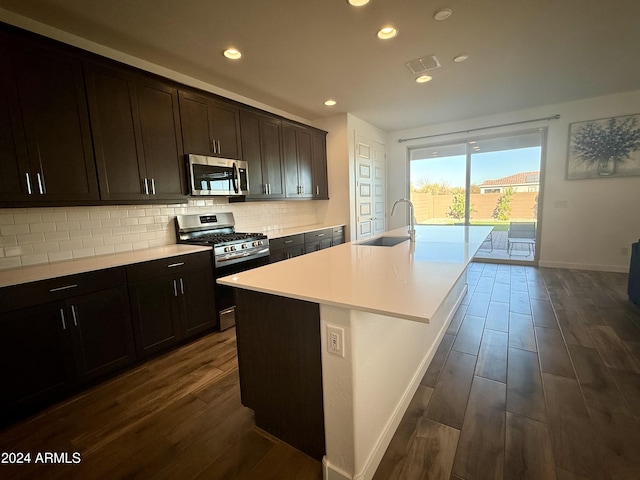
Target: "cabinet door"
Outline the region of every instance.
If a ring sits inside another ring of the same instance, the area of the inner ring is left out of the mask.
[[[281,134],[282,126],[282,122],[278,119],[274,119],[266,117],[261,117],[260,122],[261,154],[263,170],[263,181],[267,186],[267,193],[269,198],[280,198],[284,197],[284,186],[282,160],[282,138]]]
[[[21,115],[19,106],[17,89],[9,60],[10,56],[10,49],[4,36],[0,32],[0,201],[16,201],[27,200],[34,195],[29,193],[29,167]]]
[[[240,126],[239,113],[239,109],[233,105],[215,101],[210,101],[209,106],[210,115],[213,125],[212,137],[216,145],[215,151],[214,155],[226,158],[237,159],[241,159]]]
[[[298,175],[301,191],[300,196],[304,198],[312,198],[314,195],[313,172],[312,155],[312,136],[310,132],[304,129],[298,129],[297,134]]]
[[[297,138],[296,127],[291,125],[283,124],[282,131],[282,145],[285,188],[285,194],[287,198],[298,198],[300,195],[300,185],[298,171],[298,159]]]
[[[147,198],[143,183],[146,174],[144,162],[144,154],[140,140],[141,132],[136,106],[136,93],[131,73],[122,70],[86,63],[85,67],[87,82],[87,88],[99,181],[102,200],[142,200]]]
[[[211,133],[213,129],[212,120],[210,117],[208,102],[205,97],[189,92],[180,91],[179,96],[181,127],[183,143],[185,153],[201,154],[206,155],[214,155],[214,150],[213,141],[211,137]]]
[[[313,182],[313,191],[314,199],[328,199],[328,180],[327,165],[326,142],[326,134],[318,132],[319,133],[314,132],[311,139],[312,143],[312,160]]]
[[[70,324],[64,313],[62,301],[14,311],[0,315],[0,363],[3,367],[3,378],[0,384],[0,423],[14,420],[14,416],[28,411],[32,408],[57,399],[66,392],[73,382],[73,364],[68,329]]]
[[[74,202],[99,200],[99,194],[81,61],[75,57],[47,47],[26,44],[15,52],[14,60],[20,105],[23,119],[32,178],[32,189],[38,192],[39,201]]]
[[[186,185],[185,178],[186,164],[184,160],[181,138],[177,89],[169,85],[149,79],[138,77],[136,81],[137,100],[142,134],[141,138],[147,174],[147,185],[152,199],[186,200]]]
[[[183,317],[184,334],[187,337],[215,327],[217,323],[216,312],[214,302],[214,293],[213,272],[211,267],[184,272],[178,279],[180,292],[180,300]]]
[[[132,312],[136,349],[139,357],[147,356],[155,352],[166,348],[180,340],[181,336],[180,329],[180,321],[177,300],[179,286],[177,280],[171,277],[161,277],[149,281],[128,286]]]
[[[258,116],[249,112],[241,111],[240,116],[242,151],[243,160],[248,163],[249,185],[249,196],[255,198],[261,198],[266,196],[266,182],[263,176],[263,171],[260,141],[260,121]]]
[[[135,350],[128,298],[126,287],[123,286],[86,295],[67,300],[68,326],[73,335],[74,357],[77,372],[79,380],[89,380],[113,371],[132,363],[135,359]]]

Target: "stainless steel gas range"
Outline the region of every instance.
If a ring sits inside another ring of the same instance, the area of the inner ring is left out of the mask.
[[[218,278],[268,264],[269,260],[269,242],[267,236],[261,233],[241,233],[235,231],[235,222],[233,213],[229,212],[189,215],[179,215],[175,217],[177,238],[178,243],[185,243],[195,245],[208,245],[212,247],[212,259],[214,267],[214,277]],[[235,304],[234,289],[215,283],[215,299],[220,331],[235,325]]]

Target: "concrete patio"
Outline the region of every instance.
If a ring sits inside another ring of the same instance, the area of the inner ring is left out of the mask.
[[[535,244],[531,250],[528,245],[520,243],[514,243],[511,248],[511,254],[510,256],[507,249],[508,245],[507,239],[508,235],[508,231],[492,231],[490,235],[480,248],[475,257],[477,259],[490,259],[513,260],[533,261],[535,256]]]

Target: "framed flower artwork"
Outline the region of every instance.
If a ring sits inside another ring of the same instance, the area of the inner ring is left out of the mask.
[[[640,175],[640,114],[635,114],[595,120],[571,123],[569,127],[569,143],[567,165],[567,179],[607,178]]]

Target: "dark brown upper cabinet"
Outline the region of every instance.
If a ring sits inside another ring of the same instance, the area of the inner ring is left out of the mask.
[[[282,121],[278,118],[242,110],[240,116],[243,159],[248,162],[250,199],[283,199],[285,195],[283,172],[282,136]]]
[[[312,136],[309,130],[296,125],[283,122],[283,128],[282,132],[283,140],[283,151],[285,174],[285,190],[287,198],[314,198],[313,185],[312,142]]]
[[[65,52],[49,44],[41,44],[0,32],[0,64],[2,93],[0,97],[0,150],[1,160],[0,201],[12,203],[16,202],[72,204],[92,203],[99,199],[99,193],[93,154],[93,149],[81,61],[75,54]]]
[[[313,194],[313,199],[323,200],[329,198],[328,189],[327,153],[326,150],[326,132],[318,130],[311,130],[311,152],[312,156]]]
[[[193,92],[181,90],[179,94],[180,102],[180,111],[182,126],[182,135],[185,153],[199,154],[234,159],[241,159],[239,109],[235,105],[216,100],[215,98]]]
[[[177,87],[137,73],[125,68],[86,61],[85,68],[90,117],[102,200],[115,201],[186,201],[186,169],[182,145]]]

